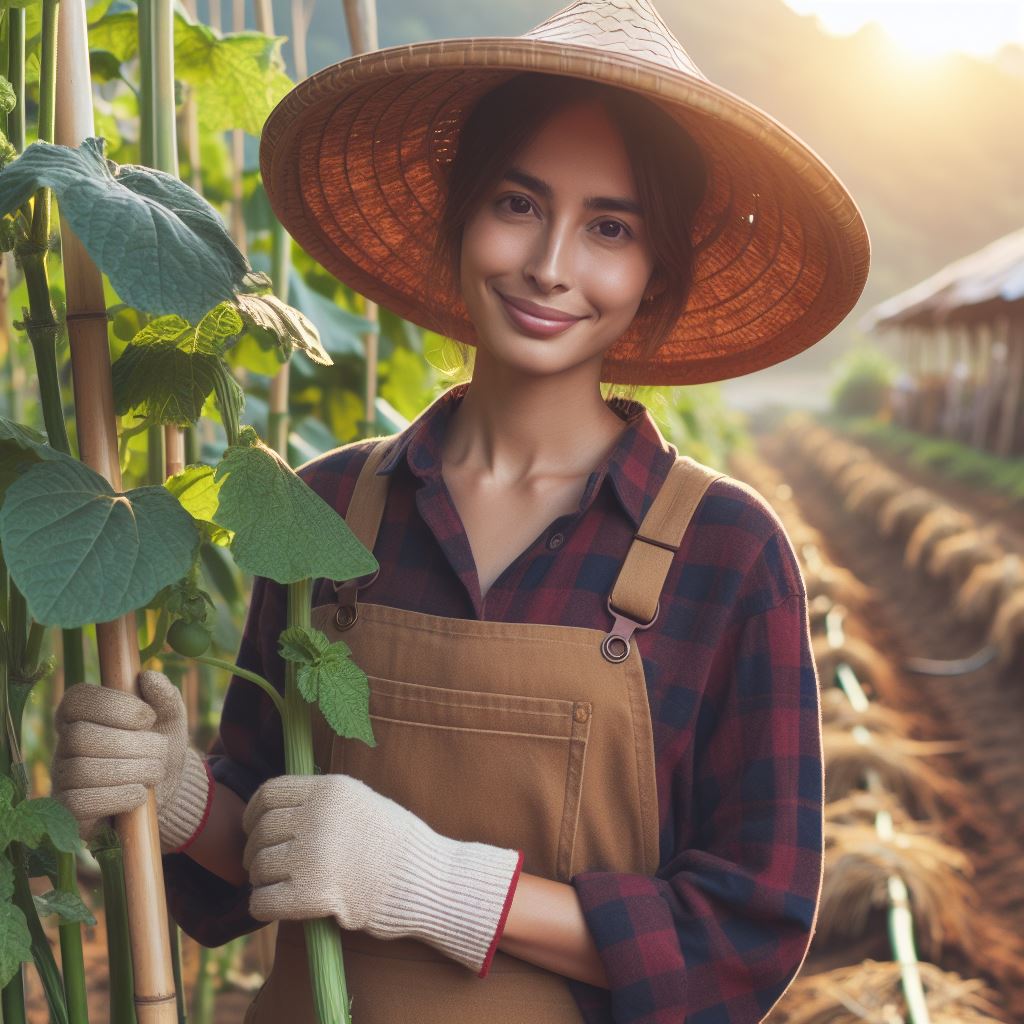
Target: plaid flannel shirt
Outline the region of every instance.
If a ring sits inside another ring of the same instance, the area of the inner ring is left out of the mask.
[[[804,585],[793,549],[777,517],[756,491],[726,476],[709,486],[695,513],[666,581],[658,621],[635,638],[642,656],[653,726],[660,825],[660,865],[654,876],[594,871],[571,878],[607,974],[609,989],[568,981],[586,1024],[752,1024],[766,1016],[802,965],[815,924],[823,867],[823,768],[819,690],[811,654]],[[606,600],[636,530],[676,457],[642,404],[616,399],[611,406],[629,423],[606,461],[591,474],[576,513],[559,517],[504,570],[482,602],[468,539],[440,473],[440,446],[450,412],[464,387],[447,392],[407,429],[380,470],[393,476],[375,553],[384,571],[365,595],[368,601],[448,617],[609,628]],[[208,761],[215,779],[248,800],[263,781],[284,771],[280,718],[260,688],[233,677]],[[217,945],[262,926],[246,912],[250,886],[232,887],[180,853],[163,858],[170,909],[185,931],[205,945]],[[284,588],[257,578],[237,663],[267,676],[283,691],[284,670],[275,642],[284,621]],[[319,457],[299,473],[329,505],[344,514],[369,446],[357,445]],[[333,601],[329,583],[318,583],[313,603]]]

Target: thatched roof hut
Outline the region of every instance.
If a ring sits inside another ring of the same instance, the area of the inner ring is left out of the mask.
[[[1024,420],[1020,409],[1024,383],[1024,229],[1017,230],[946,266],[920,283],[874,307],[860,322],[864,329],[878,333],[897,332],[902,344],[906,372],[901,383],[904,394],[896,396],[897,415],[909,425],[927,432],[940,432],[1008,456],[1024,451]]]

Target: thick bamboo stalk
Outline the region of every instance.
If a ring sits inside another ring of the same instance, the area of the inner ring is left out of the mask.
[[[77,238],[62,224],[63,257],[66,287],[68,329],[74,379],[79,445],[83,461],[120,490],[121,484],[114,413],[105,306],[101,277]],[[132,941],[136,1013],[140,1024],[175,1024],[177,1018],[155,800],[151,790],[146,805],[116,818],[116,826],[123,845],[129,922]],[[64,0],[60,6],[62,51],[57,100],[57,142],[74,147],[94,133],[84,0]],[[135,692],[139,666],[134,613],[96,626],[102,684],[127,692]]]
[[[172,0],[141,0],[140,9],[148,9],[147,28],[150,34],[149,45],[150,60],[147,69],[152,78],[149,91],[151,97],[152,139],[151,166],[177,177],[179,169],[176,124],[174,67],[174,14]],[[172,425],[166,425],[163,430],[164,442],[155,446],[163,451],[160,466],[160,479],[151,479],[150,483],[159,483],[184,468],[184,442],[181,429]]]
[[[345,15],[353,54],[375,50],[379,46],[375,0],[344,0]],[[375,433],[378,363],[378,350],[379,330],[373,329],[363,335],[366,368],[365,381],[365,410],[366,432],[371,435]],[[376,303],[365,300],[364,316],[374,324],[378,323],[378,309]]]

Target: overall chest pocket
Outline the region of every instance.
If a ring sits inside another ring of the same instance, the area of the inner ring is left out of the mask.
[[[524,849],[524,871],[565,882],[571,878],[592,705],[586,702],[442,688],[370,676],[370,713],[377,747],[335,736],[331,749],[330,771],[351,775],[420,816],[439,833],[456,839]]]

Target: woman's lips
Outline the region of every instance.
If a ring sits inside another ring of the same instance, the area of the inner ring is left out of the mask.
[[[543,338],[553,337],[564,332],[582,318],[554,310],[547,310],[532,303],[528,304],[520,300],[512,300],[497,292],[506,314],[514,326],[522,332],[534,337]]]

